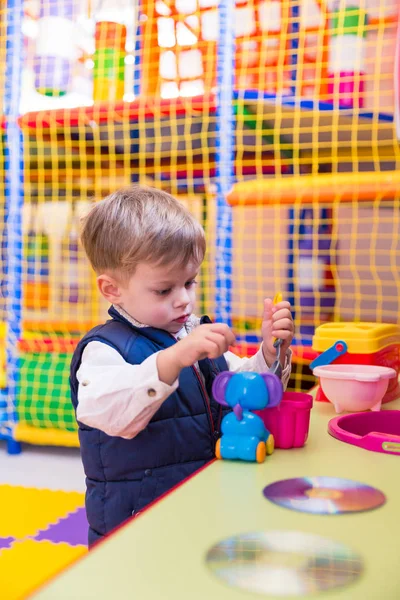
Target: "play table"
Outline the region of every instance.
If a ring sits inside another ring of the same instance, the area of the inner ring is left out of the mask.
[[[251,600],[262,596],[227,586],[210,573],[205,563],[205,556],[209,548],[220,540],[240,533],[271,530],[292,530],[317,534],[347,544],[364,558],[365,570],[360,579],[350,586],[314,596],[331,600],[399,600],[400,593],[400,456],[374,453],[342,443],[329,436],[327,426],[329,419],[335,416],[331,404],[316,403],[312,411],[310,437],[305,448],[298,450],[278,450],[262,464],[215,461],[115,533],[111,537],[40,590],[34,598],[52,600],[130,598],[145,600]],[[377,510],[356,514],[320,516],[287,510],[265,500],[261,491],[267,484],[281,479],[317,475],[341,477],[356,480],[379,488],[387,497],[387,503]],[[384,407],[388,409],[400,409],[400,400]]]

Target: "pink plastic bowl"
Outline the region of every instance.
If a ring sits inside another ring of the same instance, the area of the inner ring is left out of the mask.
[[[267,429],[274,435],[276,448],[286,449],[303,447],[307,441],[309,429],[310,413],[313,403],[313,399],[311,395],[303,393],[285,392],[281,402],[277,407],[269,409],[267,408],[260,411],[255,411],[262,419]]]
[[[314,375],[320,378],[320,384],[325,395],[334,406],[337,413],[344,411],[357,412],[370,409],[376,411],[380,410],[381,406],[382,400],[388,387],[389,379],[396,377],[396,370],[387,367],[372,365],[331,364],[317,367],[313,371]]]

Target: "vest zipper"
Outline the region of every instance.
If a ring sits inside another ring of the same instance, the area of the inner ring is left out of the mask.
[[[199,374],[194,366],[192,366],[192,368],[200,385],[202,391],[206,406],[211,428],[212,434],[214,434],[214,427],[212,414],[211,409],[211,405],[209,397]]]
[[[209,420],[211,431],[214,437],[214,431],[215,431],[212,414],[211,409],[211,403],[208,395],[201,378],[197,371],[197,370],[194,366],[190,367],[192,368],[198,381],[199,382],[205,403]],[[170,336],[174,339],[175,343],[177,343],[176,339],[173,335],[168,332]],[[214,447],[213,445],[213,449],[214,451]]]
[[[221,405],[219,409],[218,422],[218,431],[222,432],[221,431],[222,420],[223,414],[223,409]]]
[[[212,370],[212,371],[216,377],[220,372],[214,360],[213,359],[209,359],[211,364]]]

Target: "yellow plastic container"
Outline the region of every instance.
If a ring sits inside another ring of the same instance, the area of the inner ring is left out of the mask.
[[[393,368],[397,374],[397,378],[390,380],[388,388],[383,401],[385,403],[400,397],[400,387],[398,381],[400,370],[400,326],[392,324],[367,322],[355,323],[351,322],[343,322],[339,323],[327,323],[318,327],[313,338],[313,350],[322,353],[339,341],[344,341],[347,346],[347,352],[335,359],[334,364],[378,365]],[[321,389],[319,389],[316,400],[327,401]]]

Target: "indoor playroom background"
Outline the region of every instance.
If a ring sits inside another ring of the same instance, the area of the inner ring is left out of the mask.
[[[2,100],[1,205],[1,382],[0,435],[7,440],[9,452],[19,452],[19,442],[75,446],[79,443],[67,384],[70,356],[81,335],[106,316],[106,306],[99,300],[93,276],[78,241],[79,218],[93,202],[119,187],[138,182],[166,189],[188,205],[205,227],[209,250],[201,275],[199,312],[232,325],[239,339],[238,351],[251,356],[258,346],[263,297],[280,291],[293,305],[296,327],[292,389],[309,389],[315,383],[307,364],[316,356],[311,343],[315,327],[327,321],[382,322],[397,323],[399,311],[400,220],[398,118],[398,12],[396,0],[240,0],[226,5],[216,0],[10,0],[0,8],[0,88]]]

